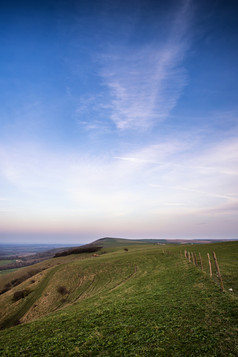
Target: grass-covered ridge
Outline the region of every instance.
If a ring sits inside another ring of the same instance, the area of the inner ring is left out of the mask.
[[[120,247],[125,246],[123,247],[129,246],[133,246],[142,244],[143,245],[162,243],[164,243],[167,241],[164,239],[134,239],[116,238],[107,237],[99,239],[92,243],[93,245],[100,246],[104,248]]]
[[[238,242],[211,245],[195,246],[187,248],[201,251],[202,256],[215,248],[224,280],[226,290],[223,294],[218,285],[205,274],[184,259],[183,254],[184,246],[128,246],[128,252],[121,247],[114,249],[110,248],[108,253],[95,258],[90,255],[80,256],[70,256],[52,259],[47,268],[34,277],[35,282],[25,281],[2,297],[2,303],[12,304],[12,312],[16,314],[28,304],[30,308],[20,318],[21,322],[30,322],[0,331],[1,355],[6,356],[179,356],[238,356],[238,335],[237,330],[238,305],[237,296],[238,286],[236,278]],[[31,284],[32,293],[17,302],[10,302],[16,288],[27,289]],[[61,285],[66,288],[66,293],[61,294],[58,289]],[[232,283],[233,293],[227,290]]]

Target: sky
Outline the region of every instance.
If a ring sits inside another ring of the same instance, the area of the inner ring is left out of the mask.
[[[147,238],[238,238],[238,42],[237,1],[206,0],[129,0],[125,1],[111,0],[50,0],[6,1],[2,0],[0,7],[0,243],[86,243],[102,237]]]

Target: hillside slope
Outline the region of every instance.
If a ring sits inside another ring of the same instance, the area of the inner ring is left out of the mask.
[[[125,247],[133,245],[140,245],[140,244],[144,245],[161,243],[165,243],[167,241],[164,239],[132,239],[120,238],[104,237],[106,238],[101,238],[91,243],[93,245],[100,246],[104,248],[109,248],[114,247],[112,248],[119,247]]]
[[[238,303],[236,295],[227,291],[222,293],[218,285],[211,280],[208,275],[186,261],[177,247],[145,246],[131,246],[128,251],[121,249],[95,257],[85,255],[83,259],[73,256],[54,259],[55,263],[41,273],[42,275],[31,293],[21,301],[11,303],[19,306],[14,311],[21,311],[20,305],[24,306],[33,294],[38,294],[38,297],[25,313],[20,317],[21,325],[5,329],[0,332],[1,356],[152,356],[238,356],[238,336],[237,319]],[[222,247],[227,257],[237,246]],[[5,296],[12,297],[13,291],[8,291]],[[29,282],[25,281],[21,287],[27,287]],[[59,287],[65,287],[63,291],[59,292]],[[48,278],[48,282],[44,285],[43,281]]]
[[[216,242],[218,243],[223,242],[225,241],[221,239],[216,240],[212,239],[132,239],[120,238],[104,237],[106,238],[101,238],[91,243],[91,245],[95,245],[103,248],[120,247],[125,247],[133,245],[139,245],[158,244],[181,244],[185,245],[190,244],[207,244]],[[237,242],[234,240],[229,240],[232,241]]]

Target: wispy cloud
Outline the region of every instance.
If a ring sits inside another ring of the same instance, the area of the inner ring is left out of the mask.
[[[163,44],[157,43],[155,37],[152,42],[134,50],[115,46],[103,59],[104,65],[101,74],[104,83],[109,89],[111,97],[111,119],[119,129],[142,128],[146,128],[151,126],[155,123],[165,120],[175,106],[187,82],[186,73],[182,65],[182,62],[188,48],[188,38],[187,33],[190,14],[190,1],[184,1],[180,10],[173,18],[169,27],[168,37],[164,40]]]
[[[159,145],[152,145],[132,152],[127,155],[115,157],[115,159],[129,164],[133,167],[140,167],[140,179],[142,180],[153,189],[156,190],[154,197],[160,197],[158,207],[165,205],[172,205],[176,206],[174,202],[190,209],[197,209],[211,207],[219,207],[220,212],[224,204],[233,204],[238,198],[237,184],[238,162],[236,153],[238,149],[237,139],[231,138],[222,142],[212,143],[207,147],[202,149],[198,142],[195,144],[180,138],[180,140],[169,140]]]
[[[183,191],[187,192],[196,193],[198,194],[206,197],[206,196],[214,198],[221,198],[221,199],[237,201],[237,197],[234,197],[230,195],[221,194],[208,192],[201,190],[196,189],[183,186],[166,186],[154,184],[152,184],[151,187],[158,188],[166,188],[166,190],[172,191]]]
[[[10,230],[14,218],[15,225],[20,227],[27,226],[31,220],[38,228],[44,221],[45,227],[74,227],[74,231],[90,228],[93,222],[103,228],[118,229],[124,226],[131,226],[138,231],[142,229],[157,232],[158,220],[163,220],[164,231],[171,226],[171,221],[176,223],[174,228],[184,229],[187,224],[187,217],[191,217],[194,227],[201,221],[213,225],[213,231],[217,231],[214,217],[218,217],[220,226],[227,227],[226,222],[228,216],[232,219],[234,232],[237,227],[235,220],[238,199],[237,180],[238,163],[237,156],[237,139],[232,139],[212,144],[208,147],[200,149],[198,142],[194,147],[191,142],[178,137],[176,140],[171,138],[159,144],[146,146],[132,151],[123,150],[116,156],[107,155],[99,157],[88,154],[63,152],[59,153],[51,152],[40,146],[27,145],[13,148],[5,146],[0,148],[0,178],[3,185],[0,191],[0,196],[10,201],[1,200],[1,210],[5,212],[4,217],[0,218],[0,227]],[[189,230],[193,226],[190,221]],[[3,186],[8,187],[6,191]]]

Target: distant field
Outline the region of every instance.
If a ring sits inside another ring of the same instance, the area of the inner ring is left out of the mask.
[[[9,270],[4,270],[0,271],[0,275],[4,275],[10,273],[11,273],[17,270],[18,269],[7,269]]]
[[[4,275],[10,272],[23,267],[30,266],[34,265],[45,260],[52,258],[56,254],[68,249],[69,249],[74,247],[78,245],[47,244],[0,244],[0,275]]]
[[[157,356],[215,356],[234,357],[238,355],[238,282],[237,278],[238,264],[238,241],[214,244],[181,246],[182,245],[133,245],[126,247],[115,244],[114,248],[103,248],[101,255],[84,254],[57,258],[37,264],[38,268],[46,268],[0,296],[0,322],[3,329],[0,333],[0,352],[2,356]],[[209,274],[188,262],[184,257],[184,248],[196,253],[200,252],[204,263],[204,270],[207,271],[206,253],[216,251],[226,290],[222,292],[216,278],[210,279]],[[0,283],[2,287],[13,279],[27,273],[33,267],[28,267],[0,277]],[[20,290],[27,290],[29,294],[20,300],[13,301],[14,293]],[[18,323],[22,325],[11,328],[6,328]]]
[[[20,255],[25,256],[44,252],[49,250],[71,246],[69,247],[72,247],[76,245],[54,244],[0,244],[0,256],[4,257],[5,256],[13,256]]]
[[[15,263],[16,260],[0,260],[0,266],[3,266],[8,264]],[[8,269],[6,270],[0,270],[0,275],[2,275],[7,274],[16,270],[17,269]]]
[[[10,260],[0,260],[0,266],[2,265],[11,264],[9,263],[13,263],[17,260],[13,260],[9,259]]]

